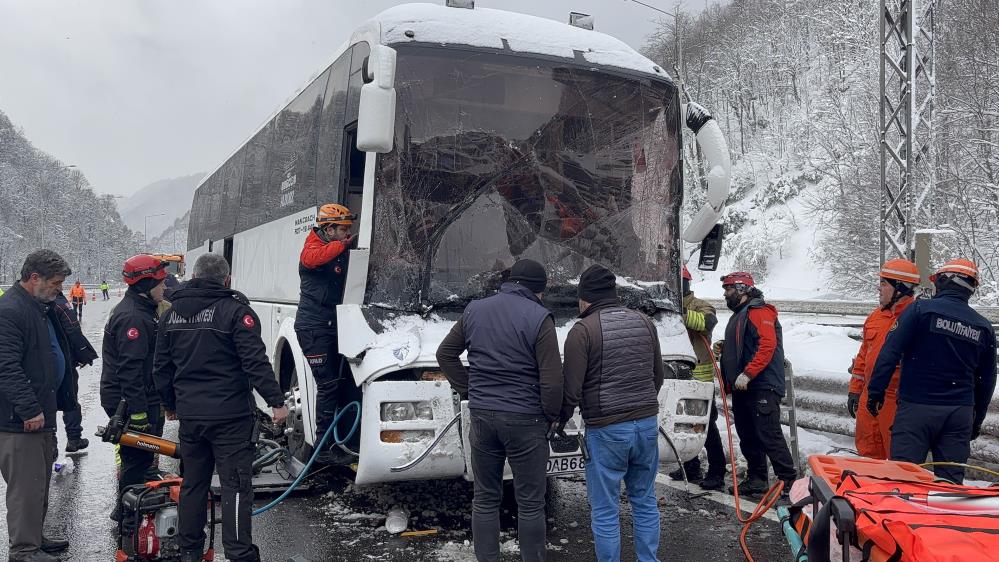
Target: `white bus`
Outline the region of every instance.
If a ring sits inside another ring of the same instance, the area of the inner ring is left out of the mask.
[[[555,313],[561,345],[576,315],[576,285],[581,270],[597,262],[619,275],[619,293],[625,303],[654,317],[670,378],[660,392],[660,426],[676,447],[660,439],[663,462],[692,458],[702,447],[713,385],[681,379],[695,358],[680,316],[682,162],[680,131],[684,118],[678,88],[663,70],[618,40],[590,29],[498,10],[413,3],[389,9],[356,29],[328,66],[199,185],[192,206],[187,259],[192,265],[203,252],[223,253],[232,266],[233,287],[247,295],[261,319],[263,335],[280,384],[290,396],[289,445],[300,459],[307,456],[319,437],[315,431],[316,386],[292,329],[299,297],[298,257],[319,205],[337,201],[360,213],[343,302],[337,309],[340,351],[346,358],[362,412],[359,432],[348,446],[358,454],[355,479],[358,484],[415,479],[470,478],[467,410],[438,369],[435,350],[467,303],[497,290],[503,273],[520,257],[543,262],[551,276],[544,303]],[[708,204],[683,234],[684,240],[700,241],[716,222],[727,194],[728,152],[715,125],[697,134],[712,139],[702,150],[715,161]],[[554,445],[549,473],[582,471],[581,450],[571,440]],[[688,123],[705,121],[691,104]],[[580,430],[578,414],[570,428]]]

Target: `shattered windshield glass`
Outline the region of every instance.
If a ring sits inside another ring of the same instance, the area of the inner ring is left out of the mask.
[[[579,273],[596,262],[619,275],[619,292],[629,305],[676,308],[679,280],[679,208],[682,198],[678,140],[679,103],[672,83],[525,56],[429,47],[399,46],[396,76],[397,105],[395,150],[378,158],[367,304],[402,310],[459,309],[473,299],[492,294],[518,258],[532,258],[546,265],[550,280],[545,300],[550,307],[575,307]]]

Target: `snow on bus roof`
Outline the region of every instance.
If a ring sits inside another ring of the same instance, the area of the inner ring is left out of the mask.
[[[515,52],[538,54],[575,60],[577,51],[586,62],[637,71],[668,79],[667,73],[651,61],[620,40],[600,32],[588,30],[540,17],[488,8],[462,9],[426,3],[415,3],[393,7],[374,17],[372,21],[381,25],[382,43],[388,45],[404,43],[433,43],[503,49]]]

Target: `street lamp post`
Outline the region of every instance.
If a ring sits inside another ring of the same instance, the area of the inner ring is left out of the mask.
[[[146,251],[148,252],[149,250],[147,234],[147,219],[150,218],[160,216],[165,216],[165,213],[159,213],[157,214],[146,215],[144,218],[143,244]]]

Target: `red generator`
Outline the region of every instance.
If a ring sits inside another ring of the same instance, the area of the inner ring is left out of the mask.
[[[126,488],[120,496],[121,515],[118,527],[118,548],[115,558],[116,562],[174,562],[180,559],[181,552],[177,542],[179,497],[182,478],[169,478]],[[208,522],[209,532],[209,546],[202,560],[212,561],[214,557],[215,501],[209,493],[208,504],[210,515]]]

